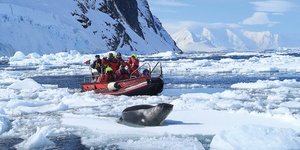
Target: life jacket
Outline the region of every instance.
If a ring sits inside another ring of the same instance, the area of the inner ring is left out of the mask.
[[[91,65],[92,68],[95,69],[99,66],[101,66],[101,60],[99,59],[96,60],[95,59]],[[99,63],[100,61],[100,65]]]
[[[108,61],[107,63],[107,58],[105,57],[102,58],[102,63],[103,67],[107,67]]]
[[[102,74],[99,74],[101,75],[97,78],[96,82],[102,82],[103,78],[106,78],[104,76],[106,75]]]
[[[108,63],[111,68],[112,68],[113,72],[116,72],[118,68],[118,62],[115,60],[110,60],[109,63]]]
[[[134,58],[135,57],[130,57],[128,61],[127,62],[128,69],[130,73],[131,73],[139,67],[139,60]],[[136,73],[137,71],[137,75],[136,76],[140,75],[139,74],[137,70]],[[134,74],[136,74],[135,72]]]
[[[142,72],[141,77],[146,77],[148,80],[150,77],[150,73],[149,72],[147,73],[143,73]]]
[[[111,82],[115,81],[115,79],[114,74],[104,73],[106,74],[102,74],[98,77],[97,82]]]
[[[92,66],[90,67],[97,70],[99,72],[97,73],[101,73],[102,64],[100,59],[95,60],[90,66]]]
[[[148,69],[144,69],[142,75],[141,73],[141,77],[146,77],[148,80],[150,77],[150,71]]]
[[[126,66],[126,62],[121,58],[116,58],[116,59],[118,63],[117,70],[118,70],[120,66]]]
[[[96,60],[95,65],[95,69],[99,72],[97,73],[101,73],[102,69],[102,63],[100,59],[98,60]]]
[[[95,63],[95,68],[98,68],[102,66],[102,63],[100,59],[98,60],[96,60]]]
[[[105,56],[102,60],[102,64],[104,68],[108,67],[108,66],[112,68],[114,73],[115,72],[116,72],[118,68],[118,62],[115,58],[107,59]]]
[[[131,78],[130,77],[130,75],[128,71],[124,69],[118,69],[116,72],[116,80],[123,80]]]

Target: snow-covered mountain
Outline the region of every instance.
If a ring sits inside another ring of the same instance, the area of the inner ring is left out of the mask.
[[[184,51],[222,51],[226,50],[241,51],[249,51],[253,50],[257,51],[269,49],[275,49],[279,47],[279,34],[273,34],[269,31],[255,32],[248,31],[222,27],[214,28],[210,28],[204,27],[199,30],[193,31],[186,29],[182,30],[172,35],[173,38],[177,44],[178,47]]]
[[[10,56],[17,51],[21,51],[25,54],[36,52],[40,54],[54,53],[74,49],[84,53],[91,53],[113,51],[117,50],[126,53],[153,53],[167,51],[181,52],[173,40],[163,27],[160,21],[151,13],[147,0],[128,0],[124,1],[106,0],[0,0],[0,55],[6,55]]]

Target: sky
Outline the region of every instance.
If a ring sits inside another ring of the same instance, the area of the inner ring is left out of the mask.
[[[300,25],[300,4],[300,0],[254,0],[256,1],[248,0],[173,0],[148,0],[151,11],[155,16],[159,18],[166,30],[171,34],[175,33],[185,28],[194,28],[200,26],[227,26],[245,29],[252,31],[270,31],[275,34],[292,35],[299,36],[300,31],[298,28]]]

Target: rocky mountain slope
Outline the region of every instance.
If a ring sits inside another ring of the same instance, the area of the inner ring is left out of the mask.
[[[26,54],[34,52],[41,54],[48,53],[53,53],[75,49],[83,53],[97,53],[111,51],[120,51],[124,53],[153,53],[167,51],[181,52],[173,40],[163,27],[159,19],[152,15],[146,0],[128,0],[124,1],[108,0],[30,0],[0,0],[0,55],[6,55],[10,56],[17,51],[21,51]]]

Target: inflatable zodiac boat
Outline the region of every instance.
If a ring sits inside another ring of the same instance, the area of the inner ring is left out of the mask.
[[[84,78],[84,82],[82,86],[83,91],[94,91],[97,93],[115,95],[125,95],[129,96],[142,95],[156,95],[162,92],[164,84],[162,71],[162,67],[160,62],[158,62],[152,69],[149,63],[145,64],[144,64],[135,71],[137,71],[148,65],[149,75],[145,77],[140,76],[140,77],[133,76],[131,75],[135,72],[132,72],[129,79],[116,81],[112,82],[94,82],[93,79],[96,76],[85,76]]]

